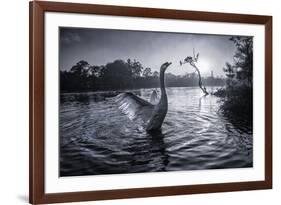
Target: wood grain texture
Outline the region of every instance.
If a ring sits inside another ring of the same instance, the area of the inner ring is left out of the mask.
[[[34,1],[30,3],[29,8],[30,12],[29,59],[30,65],[29,78],[30,76],[29,87],[30,94],[29,101],[29,125],[30,136],[29,143],[29,185],[29,194],[30,203],[35,204],[65,202],[127,198],[145,197],[175,195],[204,193],[234,191],[272,188],[272,17],[270,16],[231,14],[221,13],[160,9],[111,6],[98,5]],[[259,24],[265,26],[265,129],[265,181],[242,182],[214,184],[196,185],[158,187],[130,189],[78,192],[46,194],[44,188],[44,84],[44,12],[49,11],[60,12],[109,15],[152,18],[173,19],[203,21],[238,23]]]
[[[30,22],[30,33],[31,37],[30,42],[30,105],[29,109],[30,111],[30,142],[29,146],[30,154],[29,158],[30,168],[30,197],[30,203],[39,203],[44,196],[44,14],[43,10],[40,5],[36,2],[30,2],[30,13],[31,17]]]
[[[265,25],[265,181],[271,189],[272,187],[272,17],[267,17],[268,20]]]

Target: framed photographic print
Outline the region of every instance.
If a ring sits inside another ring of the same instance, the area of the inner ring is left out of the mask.
[[[30,203],[34,204],[173,195],[262,189],[272,188],[272,16],[267,16],[160,9],[33,1],[30,5]]]

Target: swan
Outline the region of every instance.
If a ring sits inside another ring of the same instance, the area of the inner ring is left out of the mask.
[[[147,101],[129,92],[119,94],[116,98],[116,102],[120,110],[125,114],[132,120],[136,120],[141,119],[146,125],[146,131],[153,131],[160,130],[163,122],[167,113],[168,107],[168,101],[166,92],[165,87],[165,81],[164,77],[166,69],[173,63],[167,62],[161,65],[160,72],[160,82],[161,96],[158,104],[154,105]]]

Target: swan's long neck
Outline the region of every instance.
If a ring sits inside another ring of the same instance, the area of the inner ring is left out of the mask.
[[[160,129],[167,113],[168,107],[168,101],[166,92],[165,87],[164,70],[161,70],[160,73],[160,79],[161,97],[159,102],[154,108],[154,110],[148,124],[146,128],[147,131],[157,130]]]
[[[160,81],[161,95],[160,102],[167,102],[167,96],[165,86],[165,81],[164,74],[165,76],[165,71],[161,70],[160,75]]]

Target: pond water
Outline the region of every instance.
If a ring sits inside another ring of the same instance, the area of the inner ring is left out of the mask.
[[[227,118],[219,110],[221,102],[219,98],[212,95],[204,96],[198,87],[184,87],[182,88],[167,88],[168,102],[168,112],[163,124],[161,132],[151,134],[146,132],[142,125],[131,121],[117,107],[112,92],[70,93],[61,94],[60,111],[60,176],[71,176],[105,174],[131,173],[144,172],[169,171],[232,168],[253,167],[253,148],[252,128],[240,120]],[[133,92],[148,101],[153,89],[140,89]]]

